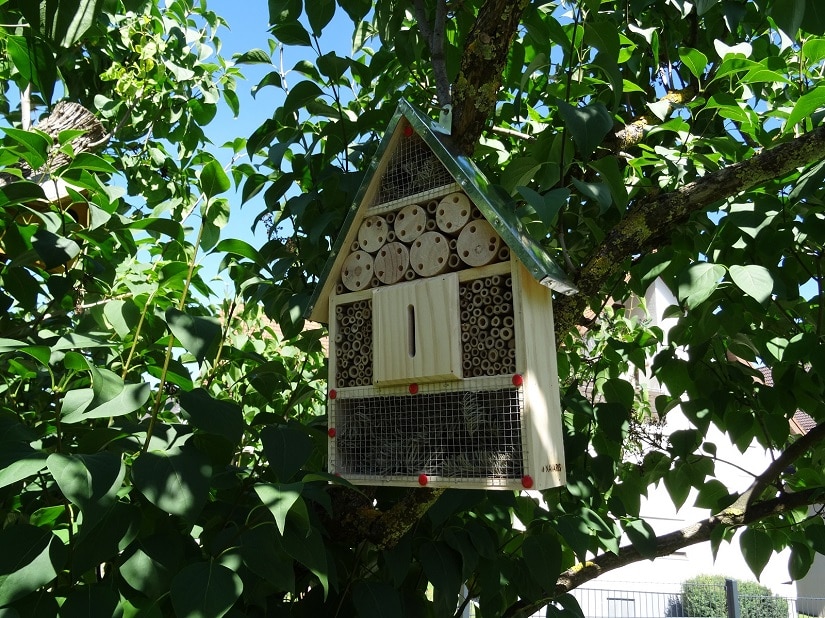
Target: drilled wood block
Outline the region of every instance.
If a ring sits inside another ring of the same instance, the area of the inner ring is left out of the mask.
[[[377,252],[387,241],[388,234],[390,230],[384,218],[380,216],[371,216],[364,219],[358,231],[358,245],[359,249],[372,253]]]
[[[396,215],[394,223],[394,230],[397,239],[408,244],[412,242],[417,238],[425,231],[427,220],[427,214],[425,208],[417,204],[411,204],[399,210]]]
[[[447,196],[440,201],[436,210],[436,223],[439,229],[443,232],[450,235],[458,235],[464,226],[469,222],[472,209],[472,205],[469,199],[464,193],[456,192]]]
[[[382,284],[393,284],[402,280],[409,266],[409,251],[404,243],[398,242],[392,242],[385,245],[378,250],[374,262],[375,275]]]
[[[450,254],[449,245],[445,236],[438,232],[425,232],[413,242],[410,251],[410,263],[413,270],[422,277],[432,277],[444,272],[448,266]]]
[[[373,258],[370,254],[364,251],[357,251],[350,254],[345,260],[341,271],[342,283],[348,290],[357,291],[367,288],[371,283],[374,270]]]
[[[457,242],[457,253],[460,259],[469,266],[478,267],[489,264],[497,257],[501,243],[501,239],[492,227],[486,220],[478,219],[470,222],[462,229]]]

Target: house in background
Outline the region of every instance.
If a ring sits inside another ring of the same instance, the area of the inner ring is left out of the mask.
[[[754,576],[744,559],[739,546],[739,530],[731,542],[723,542],[714,558],[709,542],[694,545],[665,557],[635,563],[608,573],[582,586],[575,593],[587,617],[632,618],[646,616],[667,616],[668,605],[680,590],[681,583],[698,575],[720,575],[740,581],[754,581]],[[758,582],[778,596],[790,599],[806,597],[799,605],[789,601],[790,616],[794,617],[801,613],[825,617],[825,575],[825,558],[818,556],[813,566],[804,579],[798,582],[792,581],[788,570],[789,550],[772,555]],[[721,432],[712,426],[706,439],[717,446],[716,474],[725,485],[735,490],[745,490],[753,480],[750,471],[760,472],[771,462],[771,452],[754,443],[743,453]],[[676,510],[664,485],[660,482],[643,501],[641,514],[658,535],[681,529],[706,517],[707,511],[693,507],[697,490],[692,490],[683,507]],[[656,280],[647,291],[644,301],[652,324],[661,328],[666,335],[677,319],[663,317],[666,308],[679,303],[662,281]],[[666,433],[693,427],[677,407],[667,414]],[[792,422],[792,433],[810,430],[810,419],[798,415]],[[652,379],[645,387],[649,389],[652,400],[662,388]]]

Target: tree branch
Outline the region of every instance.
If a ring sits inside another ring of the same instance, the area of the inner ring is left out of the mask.
[[[508,618],[527,617],[549,604],[556,598],[608,572],[643,560],[670,555],[675,551],[710,540],[713,532],[719,527],[734,529],[805,506],[819,503],[825,493],[825,488],[818,487],[795,493],[784,494],[780,497],[752,504],[746,511],[739,511],[730,507],[718,514],[676,531],[657,537],[657,546],[655,556],[643,555],[632,545],[620,547],[618,554],[608,553],[602,554],[587,562],[575,566],[562,573],[558,579],[555,590],[552,596],[534,602],[520,601],[512,605],[503,615]]]
[[[413,5],[415,16],[421,32],[429,47],[435,83],[438,102],[442,108],[450,103],[450,85],[446,67],[446,57],[444,51],[444,47],[446,35],[446,17],[447,11],[446,0],[436,0],[436,13],[432,26],[427,18],[424,0],[414,0]]]
[[[481,9],[467,39],[468,43],[462,55],[459,73],[454,85],[452,101],[453,107],[453,137],[455,145],[460,152],[471,155],[489,120],[493,117],[503,74],[510,48],[522,15],[529,4],[529,0],[487,0]]]
[[[645,198],[633,205],[625,216],[606,236],[574,278],[581,293],[575,296],[558,298],[554,310],[557,338],[561,338],[576,325],[592,297],[598,294],[603,285],[623,269],[627,259],[655,248],[668,237],[673,227],[685,223],[692,214],[768,181],[780,178],[796,170],[825,158],[825,126],[755,155],[749,159],[708,174],[702,178],[668,193]]]

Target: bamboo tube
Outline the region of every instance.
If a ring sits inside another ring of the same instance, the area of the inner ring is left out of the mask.
[[[493,275],[490,279],[490,285],[493,286],[497,286],[501,285],[501,276],[497,275]]]
[[[462,343],[467,343],[471,340],[471,336],[468,330],[466,331],[462,331],[461,335],[461,339]]]
[[[472,323],[470,327],[469,332],[471,336],[474,340],[480,335],[481,331],[477,324],[473,323]]]
[[[513,299],[512,292],[513,291],[507,290],[502,294],[504,302],[511,303]]]
[[[506,246],[502,246],[497,253],[498,260],[501,262],[507,262],[510,258],[510,249]]]
[[[345,356],[347,360],[351,360],[355,358],[355,353],[351,348],[349,349],[348,349]]]
[[[484,288],[484,283],[482,279],[476,279],[472,281],[471,286],[470,285],[473,294],[477,294],[481,292]]]
[[[356,337],[355,339],[354,337],[351,343],[352,349],[357,355],[361,350],[361,344],[360,340]]]
[[[499,360],[499,352],[496,344],[501,340],[493,341],[492,347],[488,351],[487,356],[490,361],[494,363]]]
[[[506,352],[507,350],[507,342],[499,338],[497,339],[496,340],[496,349],[502,352]]]
[[[490,336],[486,336],[482,341],[485,351],[490,351],[494,349],[495,347],[495,340]]]
[[[449,241],[449,246],[451,250],[451,251],[455,251],[457,248],[457,239],[455,238],[450,238]]]
[[[394,231],[390,229],[387,233],[387,235],[386,242],[389,243],[394,242],[396,239],[396,235]]]
[[[373,258],[369,253],[362,251],[355,251],[348,256],[344,262],[342,269],[342,281],[345,287],[352,291],[359,291],[368,287],[372,280],[373,270]]]
[[[353,252],[360,250],[360,246],[357,240],[355,242],[354,240],[350,246],[350,251]]]
[[[513,329],[508,327],[502,327],[500,330],[500,339],[507,341],[512,340],[514,336]]]
[[[404,278],[406,281],[410,281],[415,279],[416,278],[416,274],[414,270],[410,269],[408,269],[404,274]]]
[[[335,288],[336,292],[334,292],[338,295],[342,294],[345,292],[345,288],[342,283],[337,283]]]
[[[472,317],[477,318],[483,314],[481,307],[477,306],[472,309]]]
[[[501,329],[497,327],[492,327],[489,332],[490,332],[490,336],[495,339],[500,339],[501,337]]]
[[[343,317],[344,313],[344,308],[341,304],[336,307],[335,315],[336,313],[336,318],[340,321],[341,317]]]
[[[494,328],[498,327],[501,324],[501,320],[500,316],[495,315],[490,318],[490,326]]]
[[[502,322],[503,326],[509,328],[513,328],[514,324],[514,320],[512,316],[504,316],[502,320]]]
[[[455,270],[459,268],[461,264],[460,258],[454,253],[450,253],[448,260],[448,270]]]
[[[335,343],[340,345],[344,340],[344,339],[343,335],[339,333],[338,335],[337,333],[334,339]]]
[[[396,213],[394,212],[388,212],[384,217],[385,220],[388,225],[390,225],[394,223],[396,217]]]
[[[482,359],[481,364],[481,368],[485,375],[489,375],[490,369],[492,368],[492,364],[491,361],[485,358],[486,359]]]
[[[471,319],[472,315],[471,311],[468,309],[463,309],[460,313],[460,319],[462,323],[462,326],[469,323],[470,319]]]
[[[485,330],[489,327],[489,319],[484,315],[482,315],[477,318],[476,323],[480,329]]]
[[[465,357],[462,362],[462,367],[464,371],[465,374],[471,374],[472,370],[472,362],[470,359],[465,356]]]

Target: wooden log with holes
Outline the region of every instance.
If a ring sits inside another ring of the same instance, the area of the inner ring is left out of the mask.
[[[381,283],[388,285],[396,283],[402,280],[410,265],[409,258],[409,251],[404,243],[398,242],[394,242],[386,244],[378,250],[374,260],[374,265],[375,275]]]
[[[410,250],[410,264],[413,270],[421,277],[431,277],[443,273],[447,268],[450,254],[448,241],[445,236],[437,232],[425,232],[414,241]]]
[[[386,221],[383,217],[377,215],[364,218],[358,232],[358,248],[369,253],[375,253],[385,244],[389,231],[390,231]]]
[[[479,267],[489,264],[496,259],[501,245],[501,239],[489,223],[483,219],[478,219],[470,222],[460,232],[457,243],[457,253],[460,259],[470,267]]]
[[[357,291],[365,289],[371,284],[374,270],[373,258],[370,254],[364,251],[355,251],[348,256],[344,262],[341,272],[342,282],[345,287],[351,291]]]
[[[458,235],[460,232],[469,221],[472,210],[472,206],[470,200],[464,193],[456,192],[447,196],[440,201],[436,210],[435,220],[439,229],[446,234],[453,235]]]
[[[395,216],[394,225],[394,231],[397,239],[402,242],[410,244],[421,235],[425,230],[427,222],[427,214],[425,208],[417,204],[411,204],[401,209]]]

